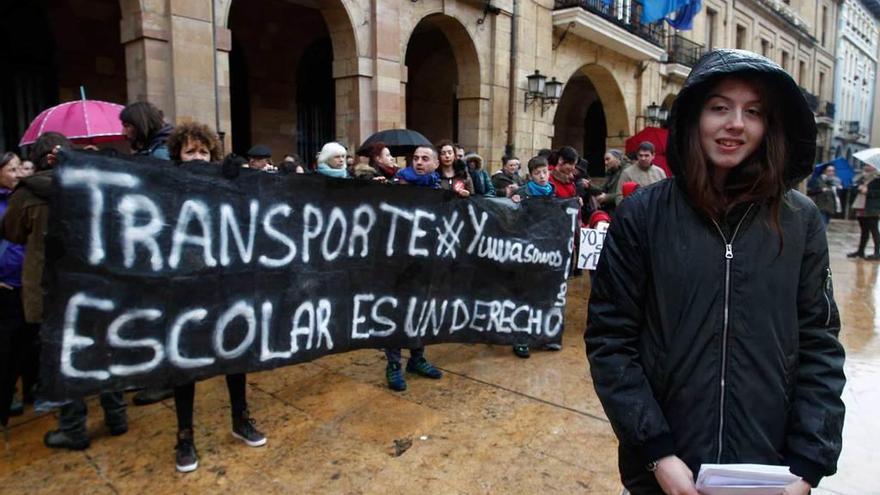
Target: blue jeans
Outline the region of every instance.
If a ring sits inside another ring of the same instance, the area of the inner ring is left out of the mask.
[[[394,362],[399,363],[401,359],[401,348],[396,348],[394,349],[385,349],[386,360],[387,359],[389,363]],[[419,347],[421,348],[410,349],[410,359],[420,358],[424,356],[424,347]]]

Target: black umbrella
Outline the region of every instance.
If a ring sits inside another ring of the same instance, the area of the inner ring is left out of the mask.
[[[365,140],[359,149],[358,154],[364,156],[368,153],[367,148],[372,144],[378,142],[384,142],[393,156],[402,156],[410,154],[419,146],[432,146],[431,142],[423,135],[417,131],[406,129],[389,129],[381,131],[375,133]]]

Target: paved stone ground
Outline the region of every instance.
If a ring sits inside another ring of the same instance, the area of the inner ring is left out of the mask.
[[[198,383],[196,401],[196,440],[201,459],[198,471],[184,475],[174,470],[175,419],[171,400],[148,407],[130,407],[131,430],[125,436],[113,438],[104,429],[97,400],[90,400],[92,447],[84,452],[57,452],[41,446],[42,433],[55,426],[55,415],[31,413],[13,420],[10,439],[0,457],[0,493],[228,493],[555,493],[617,494],[616,441],[591,386],[582,340],[589,280],[583,276],[571,283],[564,348],[561,352],[534,352],[530,360],[517,359],[508,347],[479,345],[441,345],[428,348],[428,356],[447,373],[441,381],[410,378],[408,391],[394,394],[384,384],[384,359],[380,351],[359,351],[249,376],[249,407],[270,439],[266,447],[252,449],[231,438],[228,401],[222,377]],[[856,241],[855,227],[850,223],[833,224],[830,232],[837,299],[845,323],[842,338],[849,352],[846,400],[849,408],[839,475],[824,481],[820,494],[851,494],[880,493],[876,469],[880,462],[875,446],[880,444],[880,428],[873,419],[880,403],[878,353],[878,263],[847,260],[843,255]]]

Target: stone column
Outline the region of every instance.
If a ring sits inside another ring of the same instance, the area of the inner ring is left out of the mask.
[[[121,4],[122,17],[120,23],[121,42],[125,47],[127,90],[128,101],[150,101],[165,112],[170,121],[174,113],[173,98],[170,26],[166,1],[150,1],[124,0]]]
[[[171,51],[174,111],[174,122],[195,120],[216,128],[215,55],[213,48],[213,33],[214,25],[212,17],[211,0],[189,0],[184,2],[176,1],[169,2],[170,12]]]

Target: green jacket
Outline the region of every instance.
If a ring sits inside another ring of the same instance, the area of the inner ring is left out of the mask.
[[[48,224],[49,208],[53,178],[51,170],[39,172],[22,180],[10,198],[2,226],[4,237],[12,242],[26,245],[22,277],[22,295],[25,317],[27,323],[41,323],[43,319],[43,293],[42,283],[45,254],[45,236]]]

